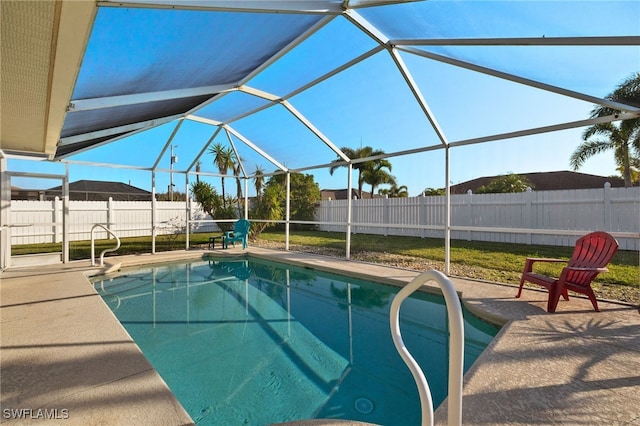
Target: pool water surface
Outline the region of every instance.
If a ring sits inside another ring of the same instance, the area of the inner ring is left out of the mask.
[[[388,425],[420,424],[420,403],[415,382],[394,347],[389,329],[389,307],[398,288],[294,266],[251,258],[229,260],[209,260],[140,268],[104,279],[93,279],[96,289],[196,423],[204,425],[259,425],[313,418],[341,418]],[[436,408],[446,397],[448,348],[447,316],[443,298],[419,292],[404,302],[401,312],[401,327],[405,344],[425,372]],[[465,372],[499,330],[465,312]]]

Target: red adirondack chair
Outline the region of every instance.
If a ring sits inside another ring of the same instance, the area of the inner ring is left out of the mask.
[[[533,266],[535,262],[566,262],[565,260],[541,258],[527,258],[516,298],[521,296],[524,282],[526,281],[543,286],[549,290],[547,312],[555,312],[561,294],[565,300],[569,300],[568,290],[587,295],[596,311],[599,312],[597,301],[591,286],[593,279],[601,272],[608,272],[607,265],[618,249],[618,242],[608,233],[598,231],[586,235],[577,240],[572,257],[562,271],[559,278],[555,278],[534,273]]]

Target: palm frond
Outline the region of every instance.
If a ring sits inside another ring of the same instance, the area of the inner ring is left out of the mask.
[[[575,170],[579,169],[587,159],[595,155],[614,148],[614,144],[608,139],[594,139],[583,142],[573,153],[570,158],[570,165]]]

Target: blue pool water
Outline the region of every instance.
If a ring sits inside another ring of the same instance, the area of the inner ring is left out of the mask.
[[[420,424],[420,404],[417,390],[411,374],[395,350],[389,330],[389,307],[398,288],[258,259],[246,258],[225,261],[211,260],[148,267],[93,282],[97,290],[194,420],[201,425],[261,425],[310,418],[342,418],[387,425]],[[417,293],[404,303],[401,312],[401,326],[405,343],[425,372],[436,408],[446,397],[448,348],[446,311],[443,298],[423,293]],[[496,328],[465,313],[465,371],[497,333]]]

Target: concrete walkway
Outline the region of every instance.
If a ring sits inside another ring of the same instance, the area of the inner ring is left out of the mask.
[[[86,275],[97,274],[101,270],[83,261],[60,265],[8,269],[0,277],[1,421],[13,424],[43,424],[42,417],[57,417],[49,422],[69,424],[149,424],[178,425],[193,422],[86,279]],[[521,299],[515,299],[515,287],[460,279],[452,279],[466,306],[477,314],[504,327],[464,377],[463,424],[561,424],[640,425],[640,314],[637,307],[601,302],[602,313],[594,313],[588,300],[573,296],[569,302],[561,301],[556,314],[546,314],[546,292],[525,290]],[[253,255],[334,272],[346,273],[398,285],[408,282],[418,273],[412,271],[306,254],[250,248],[249,252]],[[109,261],[122,262],[123,267],[201,257],[204,251],[182,251],[154,255],[124,256]],[[446,424],[446,401],[436,412],[436,424]],[[236,249],[208,253],[230,255],[243,253]]]

